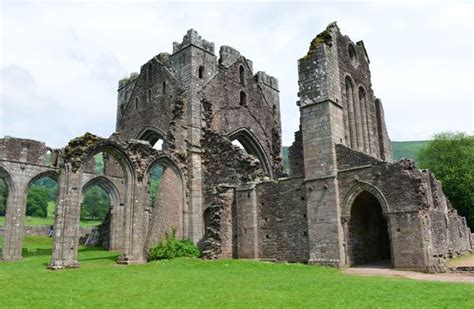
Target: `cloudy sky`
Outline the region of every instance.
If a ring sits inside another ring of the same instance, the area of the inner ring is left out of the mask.
[[[87,131],[106,137],[115,130],[115,122],[117,81],[131,72],[138,71],[141,64],[160,52],[171,52],[173,41],[180,41],[189,28],[194,28],[207,40],[215,42],[216,46],[231,45],[254,62],[254,72],[261,70],[277,77],[280,82],[283,130],[283,145],[290,145],[298,125],[296,60],[305,54],[312,38],[333,21],[337,21],[341,31],[356,41],[363,40],[370,56],[374,91],[383,101],[388,129],[392,140],[424,140],[441,131],[452,130],[472,133],[474,129],[473,86],[473,35],[472,30],[473,6],[470,1],[416,2],[408,1],[350,2],[196,2],[190,1],[177,3],[153,1],[87,1],[50,0],[46,1],[1,0],[1,20],[0,77],[1,84],[0,119],[0,136],[7,135],[41,140],[54,147],[64,146],[68,140]]]

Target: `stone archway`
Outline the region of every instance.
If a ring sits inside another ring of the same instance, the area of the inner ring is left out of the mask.
[[[382,192],[375,186],[367,182],[359,180],[346,194],[342,204],[341,215],[341,219],[344,231],[345,260],[345,264],[349,266],[380,262],[384,261],[384,264],[393,265],[392,250],[390,232],[390,223],[388,219],[390,208]]]
[[[150,205],[150,217],[145,246],[145,251],[147,251],[155,245],[167,235],[174,230],[178,238],[189,238],[188,222],[189,218],[186,215],[186,193],[184,177],[178,163],[170,157],[166,155],[160,155],[149,165],[146,175],[147,178],[146,183],[150,183],[152,171],[158,167],[161,169],[161,176],[159,180],[159,186],[156,193],[156,200],[155,205]]]
[[[115,184],[105,176],[97,176],[87,181],[82,188],[82,201],[87,191],[94,186],[100,187],[108,196],[110,207],[109,213],[105,220],[101,225],[101,233],[105,231],[106,235],[101,235],[103,241],[101,245],[110,250],[121,250],[123,241],[123,207],[119,206],[122,204],[119,190]],[[108,226],[104,226],[105,223]]]
[[[387,222],[383,213],[382,208],[378,200],[374,195],[367,191],[362,191],[355,199],[351,207],[350,218],[348,222],[347,239],[347,256],[350,265],[358,265],[382,262],[391,264],[391,248]]]

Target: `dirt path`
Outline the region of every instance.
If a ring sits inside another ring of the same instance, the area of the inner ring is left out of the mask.
[[[413,279],[430,281],[451,282],[474,283],[474,275],[468,275],[451,273],[441,274],[430,274],[412,271],[405,271],[392,269],[388,268],[366,267],[355,267],[344,270],[344,273],[349,274],[367,276],[376,276],[397,277]]]
[[[455,267],[474,267],[474,254],[471,254],[469,255],[457,258],[454,259],[448,262],[448,266]]]

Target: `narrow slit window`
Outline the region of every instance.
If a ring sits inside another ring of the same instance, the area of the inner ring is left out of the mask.
[[[148,89],[148,102],[151,102],[152,96],[152,94],[151,89]]]
[[[139,101],[138,98],[135,98],[135,109],[138,109],[138,105]]]
[[[166,81],[163,81],[162,86],[162,94],[165,95],[166,93],[166,88],[167,84],[166,86]]]
[[[243,91],[241,91],[240,94],[240,100],[239,104],[242,106],[247,106],[247,96],[245,92]]]
[[[245,70],[243,66],[242,65],[239,67],[239,71],[240,83],[241,85],[245,86]]]
[[[198,71],[198,75],[200,79],[203,79],[204,67],[202,66],[200,66]]]

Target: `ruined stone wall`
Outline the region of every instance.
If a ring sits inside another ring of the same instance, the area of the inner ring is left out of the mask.
[[[307,262],[309,257],[308,246],[307,214],[306,203],[306,195],[303,182],[303,178],[292,178],[288,179],[282,179],[277,182],[264,182],[256,185],[257,207],[258,255],[259,259],[265,259],[294,262]]]
[[[301,129],[295,133],[295,139],[293,143],[289,148],[289,158],[288,156],[290,170],[289,172],[291,177],[304,176],[304,160],[303,145]]]
[[[156,245],[161,241],[165,239],[166,235],[170,235],[173,230],[176,230],[176,238],[183,238],[184,235],[183,230],[183,188],[181,180],[172,168],[164,167],[162,176],[160,178],[159,189],[158,187],[156,202],[152,210],[152,219],[148,233],[146,247],[146,251]]]
[[[385,123],[382,105],[379,99],[376,103],[376,98],[372,89],[371,76],[369,65],[370,61],[363,42],[360,41],[354,44],[349,37],[342,35],[336,25],[337,30],[330,33],[337,35],[333,42],[337,45],[340,80],[341,97],[344,108],[345,144],[352,148],[382,159],[390,161],[392,155],[387,132],[385,127]]]
[[[9,137],[0,139],[0,175],[7,185],[8,193],[5,220],[5,233],[2,254],[4,260],[17,260],[22,258],[22,245],[24,233],[24,224],[26,212],[26,203],[29,186],[35,181],[43,177],[50,177],[57,180],[58,176],[59,154],[59,150],[52,149],[41,142],[32,140]],[[49,151],[51,155],[49,159],[47,155]]]
[[[119,117],[116,132],[124,139],[141,138],[147,129],[152,129],[165,135],[169,130],[170,123],[173,117],[173,111],[176,99],[181,95],[183,91],[180,87],[179,83],[164,64],[157,61],[154,58],[146,64],[142,66],[139,76],[134,80],[133,89],[131,92],[127,85],[119,89],[119,101],[123,95],[121,92],[126,91],[130,91],[130,93],[128,101],[122,101],[119,110]],[[160,137],[166,140],[166,136]]]
[[[389,208],[385,213],[388,223],[389,234],[391,239],[392,261],[397,268],[412,268],[433,271],[443,271],[445,259],[452,256],[451,251],[459,253],[464,252],[469,249],[469,241],[467,227],[463,219],[456,214],[448,204],[439,183],[430,172],[417,170],[412,161],[400,161],[393,163],[379,161],[362,153],[354,151],[342,145],[336,145],[339,171],[338,172],[338,185],[343,209],[349,207],[345,202],[351,189],[362,183],[369,184],[381,192]]]
[[[232,139],[239,139],[249,153],[253,151],[246,148],[245,141],[240,140],[238,135],[234,135],[244,128],[249,134],[248,138],[262,148],[262,156],[271,173],[277,176],[282,175],[280,112],[278,82],[275,78],[268,75],[263,72],[258,72],[254,77],[251,65],[242,55],[234,58],[232,63],[226,59],[218,61],[227,65],[220,65],[216,73],[209,82],[203,85],[202,96],[203,104],[209,109],[205,112],[210,114],[210,128],[215,131],[227,135]],[[243,96],[245,96],[245,102],[241,102]],[[257,158],[260,154],[253,153]]]
[[[204,247],[205,256],[209,258],[215,258],[235,256],[235,251],[236,245],[235,240],[238,235],[236,235],[235,226],[229,226],[229,222],[235,222],[235,214],[234,189],[237,185],[257,179],[263,176],[259,161],[245,155],[235,146],[230,141],[227,137],[209,130],[206,130],[202,143],[206,150],[203,156],[204,202],[204,220],[206,221]]]

